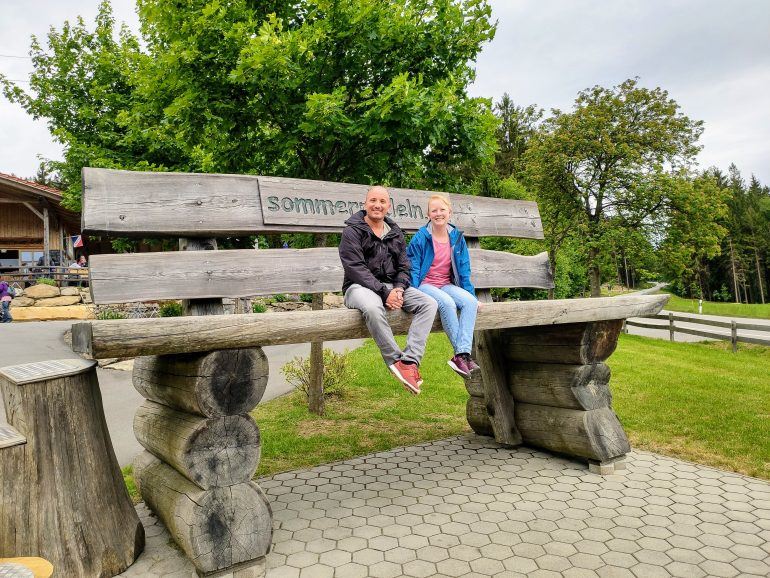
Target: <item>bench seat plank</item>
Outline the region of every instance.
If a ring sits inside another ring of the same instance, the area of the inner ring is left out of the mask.
[[[82,232],[86,234],[141,237],[171,236],[178,237],[224,237],[270,232],[311,232],[330,233],[342,231],[345,220],[361,208],[368,186],[364,185],[248,175],[142,172],[83,168]],[[454,206],[453,221],[469,236],[500,236],[543,239],[543,232],[539,211],[536,202],[448,194]],[[432,192],[407,189],[389,188],[393,201],[393,217],[405,231],[414,231],[427,222],[426,204]]]
[[[127,357],[228,349],[370,337],[360,312],[346,309],[197,317],[175,317],[151,319],[101,320],[73,324],[73,350],[93,358]],[[603,298],[487,303],[479,311],[475,329],[480,330],[599,321],[652,315],[660,311],[668,300],[668,295],[634,295]],[[387,313],[395,334],[406,334],[412,317],[401,311]],[[433,330],[441,331],[438,315]]]
[[[98,304],[175,299],[191,299],[253,296],[280,293],[316,293],[341,291],[343,279],[343,271],[336,248],[194,251],[155,253],[131,253],[116,255],[93,255],[90,264],[90,283],[93,301]],[[524,287],[553,288],[546,252],[533,256],[523,256],[495,251],[472,249],[473,281],[477,287]]]

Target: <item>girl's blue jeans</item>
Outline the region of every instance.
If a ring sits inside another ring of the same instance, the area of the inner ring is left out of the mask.
[[[459,286],[448,284],[440,288],[424,283],[419,286],[419,290],[434,298],[438,304],[438,308],[443,327],[454,349],[455,354],[471,352],[474,328],[477,314],[478,302],[475,296]]]
[[[10,310],[10,301],[2,301],[2,309],[0,312],[0,319],[3,323],[12,321],[12,318]]]

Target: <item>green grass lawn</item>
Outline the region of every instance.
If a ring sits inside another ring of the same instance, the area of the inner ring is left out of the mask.
[[[770,319],[770,304],[743,304],[719,302],[704,301],[702,313],[710,315],[718,315],[736,317],[744,317]],[[698,300],[682,298],[672,294],[670,299],[666,306],[666,310],[693,313],[698,313]]]
[[[634,447],[755,476],[770,479],[770,348],[741,345],[738,354],[732,354],[727,343],[677,343],[622,334],[617,350],[608,362],[612,369],[613,406],[628,433]],[[390,375],[371,339],[349,355],[358,373],[343,397],[327,399],[326,413],[322,418],[308,412],[304,396],[296,393],[263,403],[252,413],[261,429],[262,455],[257,477],[312,466],[407,445],[453,436],[470,430],[465,418],[466,391],[461,379],[445,364],[452,351],[444,334],[431,335],[421,370],[425,381],[422,395],[412,396]],[[130,490],[134,490],[129,467],[123,470]]]

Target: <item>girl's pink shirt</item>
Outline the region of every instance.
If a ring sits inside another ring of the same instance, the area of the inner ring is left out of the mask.
[[[451,265],[451,258],[450,253],[451,249],[449,241],[445,243],[437,242],[434,238],[433,242],[434,254],[435,255],[433,261],[423,282],[431,285],[435,287],[440,288],[451,283],[450,273]]]

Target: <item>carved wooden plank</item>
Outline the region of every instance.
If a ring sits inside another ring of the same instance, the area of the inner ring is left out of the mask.
[[[145,451],[138,455],[134,462],[134,474],[137,484],[148,507],[158,515],[172,536],[201,574],[211,573],[262,557],[268,552],[272,537],[272,512],[263,491],[253,482],[247,482],[228,487],[203,490],[188,480],[171,467]]]
[[[610,369],[605,363],[586,365],[572,365],[541,363],[517,363],[512,366],[509,376],[509,382],[515,401],[525,403],[567,408],[588,410],[611,406],[612,397],[609,389]]]
[[[260,432],[254,420],[247,414],[208,418],[177,411],[146,399],[136,412],[133,423],[135,436],[143,447],[203,489],[228,486],[249,481],[256,471],[260,456]]]
[[[209,417],[247,413],[257,405],[263,396],[269,376],[269,366],[267,358],[261,348],[220,350],[205,353],[140,357],[135,360],[133,372],[133,385],[143,397],[176,409]]]
[[[297,179],[238,175],[139,172],[84,168],[82,221],[84,233],[118,236],[153,236],[210,237],[273,232],[339,232],[344,225],[344,221],[361,208],[368,186]],[[450,194],[455,209],[454,222],[470,236],[504,236],[543,239],[541,222],[536,203]],[[394,202],[393,217],[407,231],[414,231],[425,223],[425,207],[432,192],[392,188]]]
[[[126,570],[140,554],[144,545],[144,530],[126,490],[110,439],[103,412],[101,396],[94,363],[81,360],[62,360],[7,367],[0,370],[0,391],[10,425],[26,438],[26,443],[0,449],[0,555],[38,556],[53,562],[59,576],[114,576]],[[57,376],[55,368],[61,366],[61,374]]]
[[[172,299],[191,299],[253,296],[280,293],[315,293],[341,291],[343,272],[337,248],[195,251],[155,253],[129,253],[117,255],[92,255],[89,271],[92,297],[95,303],[117,303]],[[545,288],[553,286],[546,252],[532,257],[501,252],[476,249],[471,251],[472,267],[472,279],[476,287],[532,287]]]
[[[517,328],[504,331],[505,353],[510,361],[570,364],[591,364],[603,361],[609,357],[615,350],[622,325],[622,319],[609,319],[587,323],[577,323],[548,328],[540,327]]]
[[[544,406],[531,404],[516,403],[516,422],[524,439],[524,443],[567,455],[585,458],[602,462],[624,455],[630,451],[630,446],[625,433],[614,412],[607,407],[588,411]]]
[[[369,333],[359,311],[345,309],[196,317],[175,317],[152,319],[104,320],[75,323],[72,327],[72,350],[97,359],[111,357],[195,352],[216,349],[232,349],[306,342],[317,340],[324,341],[368,337]],[[666,294],[604,298],[495,303],[485,304],[478,314],[476,325],[477,330],[550,325],[618,319],[653,314],[661,309],[668,298]],[[412,318],[400,310],[386,314],[396,334],[406,334]],[[442,330],[438,317],[432,330]]]

